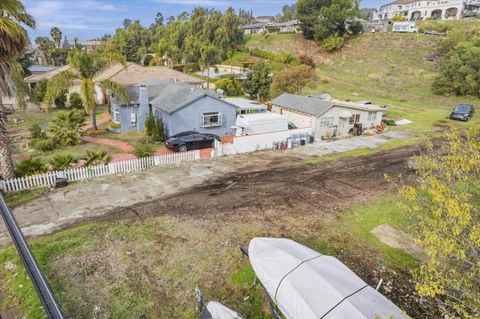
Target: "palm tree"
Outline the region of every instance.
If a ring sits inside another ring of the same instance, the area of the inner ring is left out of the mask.
[[[14,170],[9,147],[9,139],[6,128],[6,116],[3,110],[1,98],[2,95],[10,96],[16,92],[14,83],[12,80],[11,73],[13,61],[21,54],[29,43],[29,37],[23,25],[33,28],[35,27],[35,20],[26,11],[22,3],[18,0],[2,0],[0,3],[0,177],[7,179],[14,177]]]
[[[50,34],[57,48],[60,48],[61,44],[62,36],[63,34],[58,27],[52,27],[50,31]]]
[[[70,70],[61,72],[48,81],[46,94],[44,99],[45,107],[48,110],[56,98],[66,91],[70,87],[74,85],[76,80],[80,81],[81,98],[86,112],[90,115],[93,129],[97,131],[96,118],[97,105],[95,95],[95,87],[94,78],[113,64],[120,63],[126,66],[126,59],[120,55],[116,54],[101,55],[95,52],[91,53],[84,51],[75,50],[71,52],[67,61],[71,67]],[[129,100],[127,90],[120,84],[111,80],[102,80],[99,84],[103,91],[117,95],[127,104]]]

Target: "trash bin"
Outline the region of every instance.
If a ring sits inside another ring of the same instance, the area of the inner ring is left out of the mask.
[[[57,177],[55,181],[55,188],[59,188],[66,187],[68,184],[68,182],[66,178],[60,177],[62,178]]]
[[[308,137],[308,141],[310,144],[314,142],[314,136],[310,135]]]
[[[301,139],[300,141],[300,145],[302,146],[306,145],[306,140],[305,139]]]

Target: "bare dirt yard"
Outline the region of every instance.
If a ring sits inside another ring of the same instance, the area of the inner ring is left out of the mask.
[[[238,245],[248,245],[250,238],[258,236],[289,237],[322,253],[335,255],[373,287],[382,279],[385,281],[380,291],[414,318],[434,318],[439,316],[428,304],[421,303],[415,292],[410,273],[405,267],[388,262],[377,249],[358,239],[348,229],[334,228],[348,211],[392,191],[392,185],[385,181],[384,175],[407,178],[413,173],[408,164],[411,157],[420,150],[415,145],[358,157],[350,157],[309,165],[300,154],[263,152],[250,156],[220,159],[211,162],[211,169],[215,174],[206,171],[204,166],[196,172],[197,181],[171,192],[149,198],[144,196],[138,203],[113,209],[103,214],[85,216],[61,227],[64,231],[33,241],[33,248],[53,285],[68,316],[72,318],[191,318],[197,317],[193,289],[198,286],[206,298],[224,302],[249,318],[271,318],[260,287],[250,288],[254,277],[247,260],[238,252]],[[10,310],[14,313],[27,313],[27,317],[35,317],[35,313],[22,307],[23,299],[4,288]],[[0,271],[0,279],[9,286],[17,284],[19,266]],[[14,250],[0,258],[0,264],[14,260]],[[154,186],[155,179],[144,179],[146,193]],[[111,200],[122,200],[122,196],[128,196],[126,191]],[[86,203],[96,199],[80,197]],[[171,183],[182,183],[172,177]],[[231,161],[236,164],[221,165]],[[220,167],[225,167],[223,174]]]

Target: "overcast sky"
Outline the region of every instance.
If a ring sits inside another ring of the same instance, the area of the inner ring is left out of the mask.
[[[32,40],[38,36],[49,36],[49,31],[52,26],[57,26],[70,39],[77,37],[81,39],[90,39],[100,37],[105,34],[113,34],[116,28],[121,27],[123,20],[127,18],[134,20],[139,19],[143,25],[147,26],[152,23],[157,12],[162,12],[165,18],[172,15],[176,15],[183,11],[189,11],[198,6],[218,9],[223,11],[232,5],[237,11],[241,8],[247,10],[253,9],[254,15],[274,15],[280,12],[283,5],[295,2],[294,0],[22,0],[28,12],[33,15],[37,23],[37,29],[29,32]],[[364,0],[360,7],[378,7],[386,1],[378,0]]]

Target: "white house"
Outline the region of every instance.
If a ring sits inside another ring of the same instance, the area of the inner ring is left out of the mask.
[[[279,113],[288,117],[289,121],[299,128],[311,128],[313,136],[317,139],[332,137],[335,132],[337,136],[344,136],[350,134],[355,126],[360,124],[364,128],[374,127],[381,123],[383,113],[384,109],[380,106],[334,100],[323,99],[313,96],[302,96],[285,93],[272,101],[272,111]]]
[[[292,32],[299,33],[301,32],[300,28],[300,24],[298,20],[287,21],[282,23],[268,22],[259,22],[252,24],[239,27],[244,33],[245,35],[252,34],[277,33],[283,33],[288,32],[288,33]]]
[[[411,21],[428,19],[460,19],[466,17],[476,16],[478,14],[480,7],[480,0],[396,0],[380,7],[379,11],[374,16],[374,21],[387,21],[391,20],[396,16],[402,16]]]

